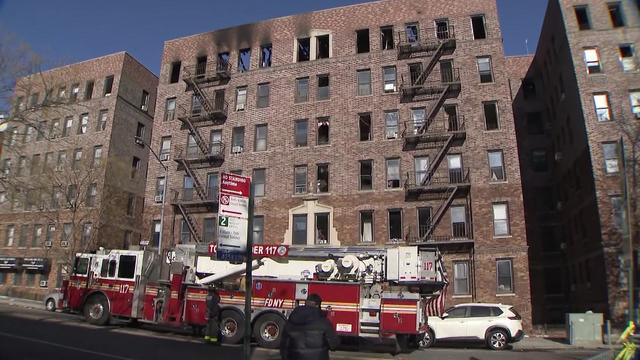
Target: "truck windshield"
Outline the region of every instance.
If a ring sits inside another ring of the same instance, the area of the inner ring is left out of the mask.
[[[84,258],[76,257],[74,265],[74,273],[78,275],[86,275],[88,270],[89,259],[88,258]]]

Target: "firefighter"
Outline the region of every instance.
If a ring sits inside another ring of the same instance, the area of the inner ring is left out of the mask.
[[[316,294],[310,294],[307,298],[304,306],[300,306],[293,310],[288,319],[282,335],[280,351],[283,360],[329,360],[329,350],[335,350],[339,341],[337,336],[330,321],[326,318],[325,314],[321,309],[321,297]]]
[[[205,342],[216,344],[219,344],[219,329],[220,297],[215,289],[211,288],[208,293],[206,298],[207,310],[207,316],[208,322],[204,338]]]

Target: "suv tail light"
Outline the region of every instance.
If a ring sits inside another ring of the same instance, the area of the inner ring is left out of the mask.
[[[509,316],[508,319],[513,320],[521,320],[522,318],[519,313],[515,310],[516,309],[512,307],[508,310],[515,316]]]

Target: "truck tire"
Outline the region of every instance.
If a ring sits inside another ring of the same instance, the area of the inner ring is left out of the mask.
[[[106,299],[103,295],[94,295],[89,297],[85,303],[83,310],[86,321],[94,325],[104,325],[108,324],[110,317],[109,305]]]
[[[56,302],[54,298],[50,298],[46,300],[45,306],[47,311],[54,312],[56,311]]]
[[[268,313],[259,317],[256,321],[253,327],[253,335],[261,347],[273,349],[279,348],[282,335],[286,321],[282,316],[272,313]]]
[[[428,348],[432,347],[435,342],[435,336],[434,332],[430,329],[429,328],[422,338],[418,343],[419,347],[422,348]]]
[[[244,334],[244,317],[237,312],[231,310],[227,310],[222,312],[221,316],[220,327],[220,331],[222,335],[222,342],[226,344],[237,344],[243,340]]]

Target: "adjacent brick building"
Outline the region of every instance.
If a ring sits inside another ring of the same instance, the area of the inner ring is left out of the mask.
[[[221,171],[252,176],[256,198],[256,217],[253,228],[255,241],[305,247],[407,244],[439,247],[445,254],[450,281],[447,304],[473,301],[511,303],[530,321],[529,265],[519,163],[506,66],[495,1],[385,0],[286,17],[167,41],[163,52],[156,114],[151,145],[162,160],[149,162],[144,219],[148,237],[155,246],[160,238],[160,216],[166,187],[162,245],[193,242],[216,242],[217,188]]]
[[[564,321],[564,313],[591,310],[604,313],[616,322],[624,321],[628,295],[626,271],[629,267],[628,241],[623,237],[626,220],[626,206],[623,189],[624,171],[621,153],[622,128],[633,129],[639,135],[640,103],[640,75],[637,48],[640,37],[640,3],[630,0],[607,2],[600,0],[575,1],[569,0],[550,0],[548,6],[537,51],[528,70],[523,70],[530,59],[509,58],[514,94],[514,109],[522,169],[528,240],[530,245],[531,282],[534,323],[556,323]],[[630,179],[633,168],[630,158],[633,144],[625,137]],[[637,193],[638,185],[629,184]]]
[[[148,149],[134,142],[136,134],[148,140],[152,129],[158,78],[124,51],[35,74],[19,80],[15,92],[15,108],[9,119],[2,156],[2,173],[0,197],[0,225],[2,233],[0,244],[0,294],[36,298],[54,287],[59,287],[63,276],[76,251],[93,251],[100,247],[120,247],[139,244]]]

